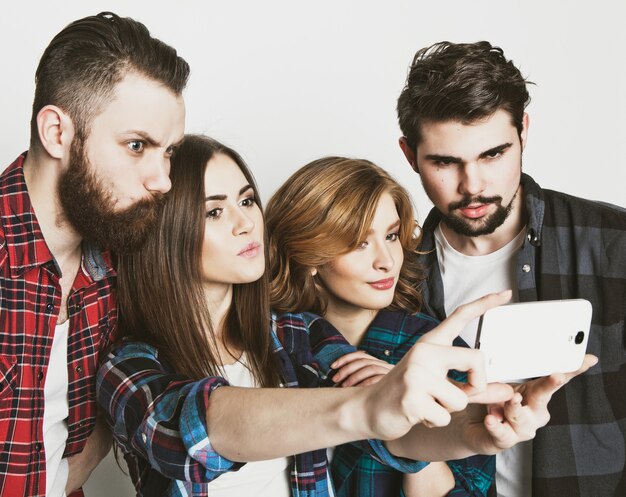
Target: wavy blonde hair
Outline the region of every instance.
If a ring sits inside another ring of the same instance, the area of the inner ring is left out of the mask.
[[[294,312],[309,311],[323,315],[327,306],[327,298],[312,270],[330,262],[339,256],[356,249],[369,231],[380,197],[388,192],[393,199],[401,222],[399,238],[404,254],[404,261],[390,309],[415,313],[421,308],[422,300],[417,284],[423,279],[423,272],[414,257],[421,237],[416,232],[417,225],[409,193],[381,168],[366,160],[340,157],[327,157],[309,163],[292,175],[276,192],[267,204],[266,221],[269,237],[270,285],[270,303],[276,312]]]

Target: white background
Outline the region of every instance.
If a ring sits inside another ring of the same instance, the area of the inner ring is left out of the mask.
[[[416,1],[252,1],[88,1],[43,2],[19,1],[4,2],[0,14],[0,110],[0,159],[5,167],[27,147],[35,70],[39,57],[52,37],[72,20],[107,9],[144,22],[156,37],[175,47],[193,68],[186,94],[188,132],[207,133],[239,150],[255,173],[264,201],[289,174],[312,159],[333,154],[367,158],[386,168],[412,192],[422,221],[430,208],[416,175],[409,169],[397,144],[399,133],[394,107],[415,50],[441,40],[460,42],[486,39],[503,48],[531,81],[530,132],[523,166],[542,186],[626,206],[623,190],[626,177],[624,150],[626,131],[626,5],[623,1],[565,2],[463,0],[431,2]],[[87,496],[97,497],[133,495],[110,460],[89,480]]]

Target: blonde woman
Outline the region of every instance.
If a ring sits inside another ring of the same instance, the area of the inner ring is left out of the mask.
[[[422,300],[418,289],[423,274],[412,256],[419,241],[410,194],[381,168],[368,161],[338,157],[329,157],[312,162],[296,172],[281,186],[268,203],[266,214],[270,250],[271,304],[273,309],[281,313],[309,312],[321,315],[338,329],[350,343],[361,350],[335,362],[333,381],[344,386],[367,385],[376,381],[405,355],[419,338],[439,324],[434,318],[418,313]],[[417,474],[407,476],[382,464],[352,444],[336,448],[332,463],[332,472],[337,492],[341,496],[391,496],[403,493],[415,495],[445,495],[453,489],[464,495],[485,495],[494,477],[495,457],[477,456],[461,461],[432,463]],[[456,345],[466,345],[459,339]]]

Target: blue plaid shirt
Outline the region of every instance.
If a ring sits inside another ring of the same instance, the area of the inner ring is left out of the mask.
[[[144,343],[124,342],[112,349],[97,375],[97,398],[113,431],[116,442],[124,453],[139,497],[169,496],[207,497],[207,483],[225,472],[237,470],[242,464],[225,459],[213,449],[207,433],[206,416],[212,391],[229,383],[222,377],[209,377],[195,382],[175,372],[159,356],[158,350]],[[286,314],[272,322],[275,350],[281,364],[286,387],[308,387],[329,386],[331,373],[330,364],[343,355],[355,350],[328,322],[311,314]],[[291,458],[290,475],[292,495],[302,497],[325,497],[330,495],[326,450],[322,449],[296,455]],[[379,440],[357,442],[358,449],[374,456],[376,460],[399,471],[416,472],[427,464],[393,457]]]
[[[377,496],[382,497],[402,495],[402,473],[380,462],[356,444],[348,444],[337,447],[334,453],[331,468],[336,491],[338,497],[370,497]],[[424,314],[410,315],[400,312],[380,311],[370,326],[358,348],[379,359],[395,365],[421,337],[436,326],[440,322]],[[495,468],[495,456],[475,456],[466,459],[447,462],[455,478],[455,487],[449,495],[458,497],[467,495],[479,497],[485,496],[494,478]],[[466,375],[451,370],[450,376],[457,381],[466,381]],[[455,341],[455,345],[468,347],[460,338]]]

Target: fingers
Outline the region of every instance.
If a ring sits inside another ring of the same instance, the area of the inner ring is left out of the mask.
[[[368,380],[367,384],[372,384],[378,381],[388,373],[391,367],[387,367],[376,364],[366,365],[357,370],[353,373],[346,376],[339,380],[335,379],[338,375],[333,376],[333,381],[343,387],[358,386],[365,386],[364,382]]]
[[[552,374],[552,375],[531,380],[523,384],[516,385],[514,389],[522,394],[525,404],[536,410],[546,408],[554,393],[566,383],[566,375],[559,373]]]
[[[565,374],[566,382],[575,377],[586,372],[589,369],[594,366],[598,363],[598,358],[591,354],[586,354],[584,357],[583,362],[581,366],[577,371]]]
[[[345,365],[355,360],[360,359],[366,357],[373,357],[362,350],[357,350],[357,351],[343,355],[331,364],[331,368],[335,370],[339,370],[341,368]]]
[[[467,393],[464,383],[459,385],[468,395],[469,403],[486,404],[499,404],[507,401],[511,399],[515,393],[514,389],[508,384],[497,383],[487,384],[485,391],[477,393]]]
[[[394,366],[360,351],[345,355],[330,366],[334,368],[339,364],[337,373],[332,378],[333,382],[346,386],[354,386],[371,377],[378,377],[378,380],[392,369]]]
[[[424,342],[442,345],[451,345],[453,340],[463,329],[466,325],[483,314],[489,309],[504,304],[510,300],[512,293],[510,289],[499,293],[494,293],[486,295],[474,301],[459,307],[446,319],[437,327],[425,335],[419,340]]]

